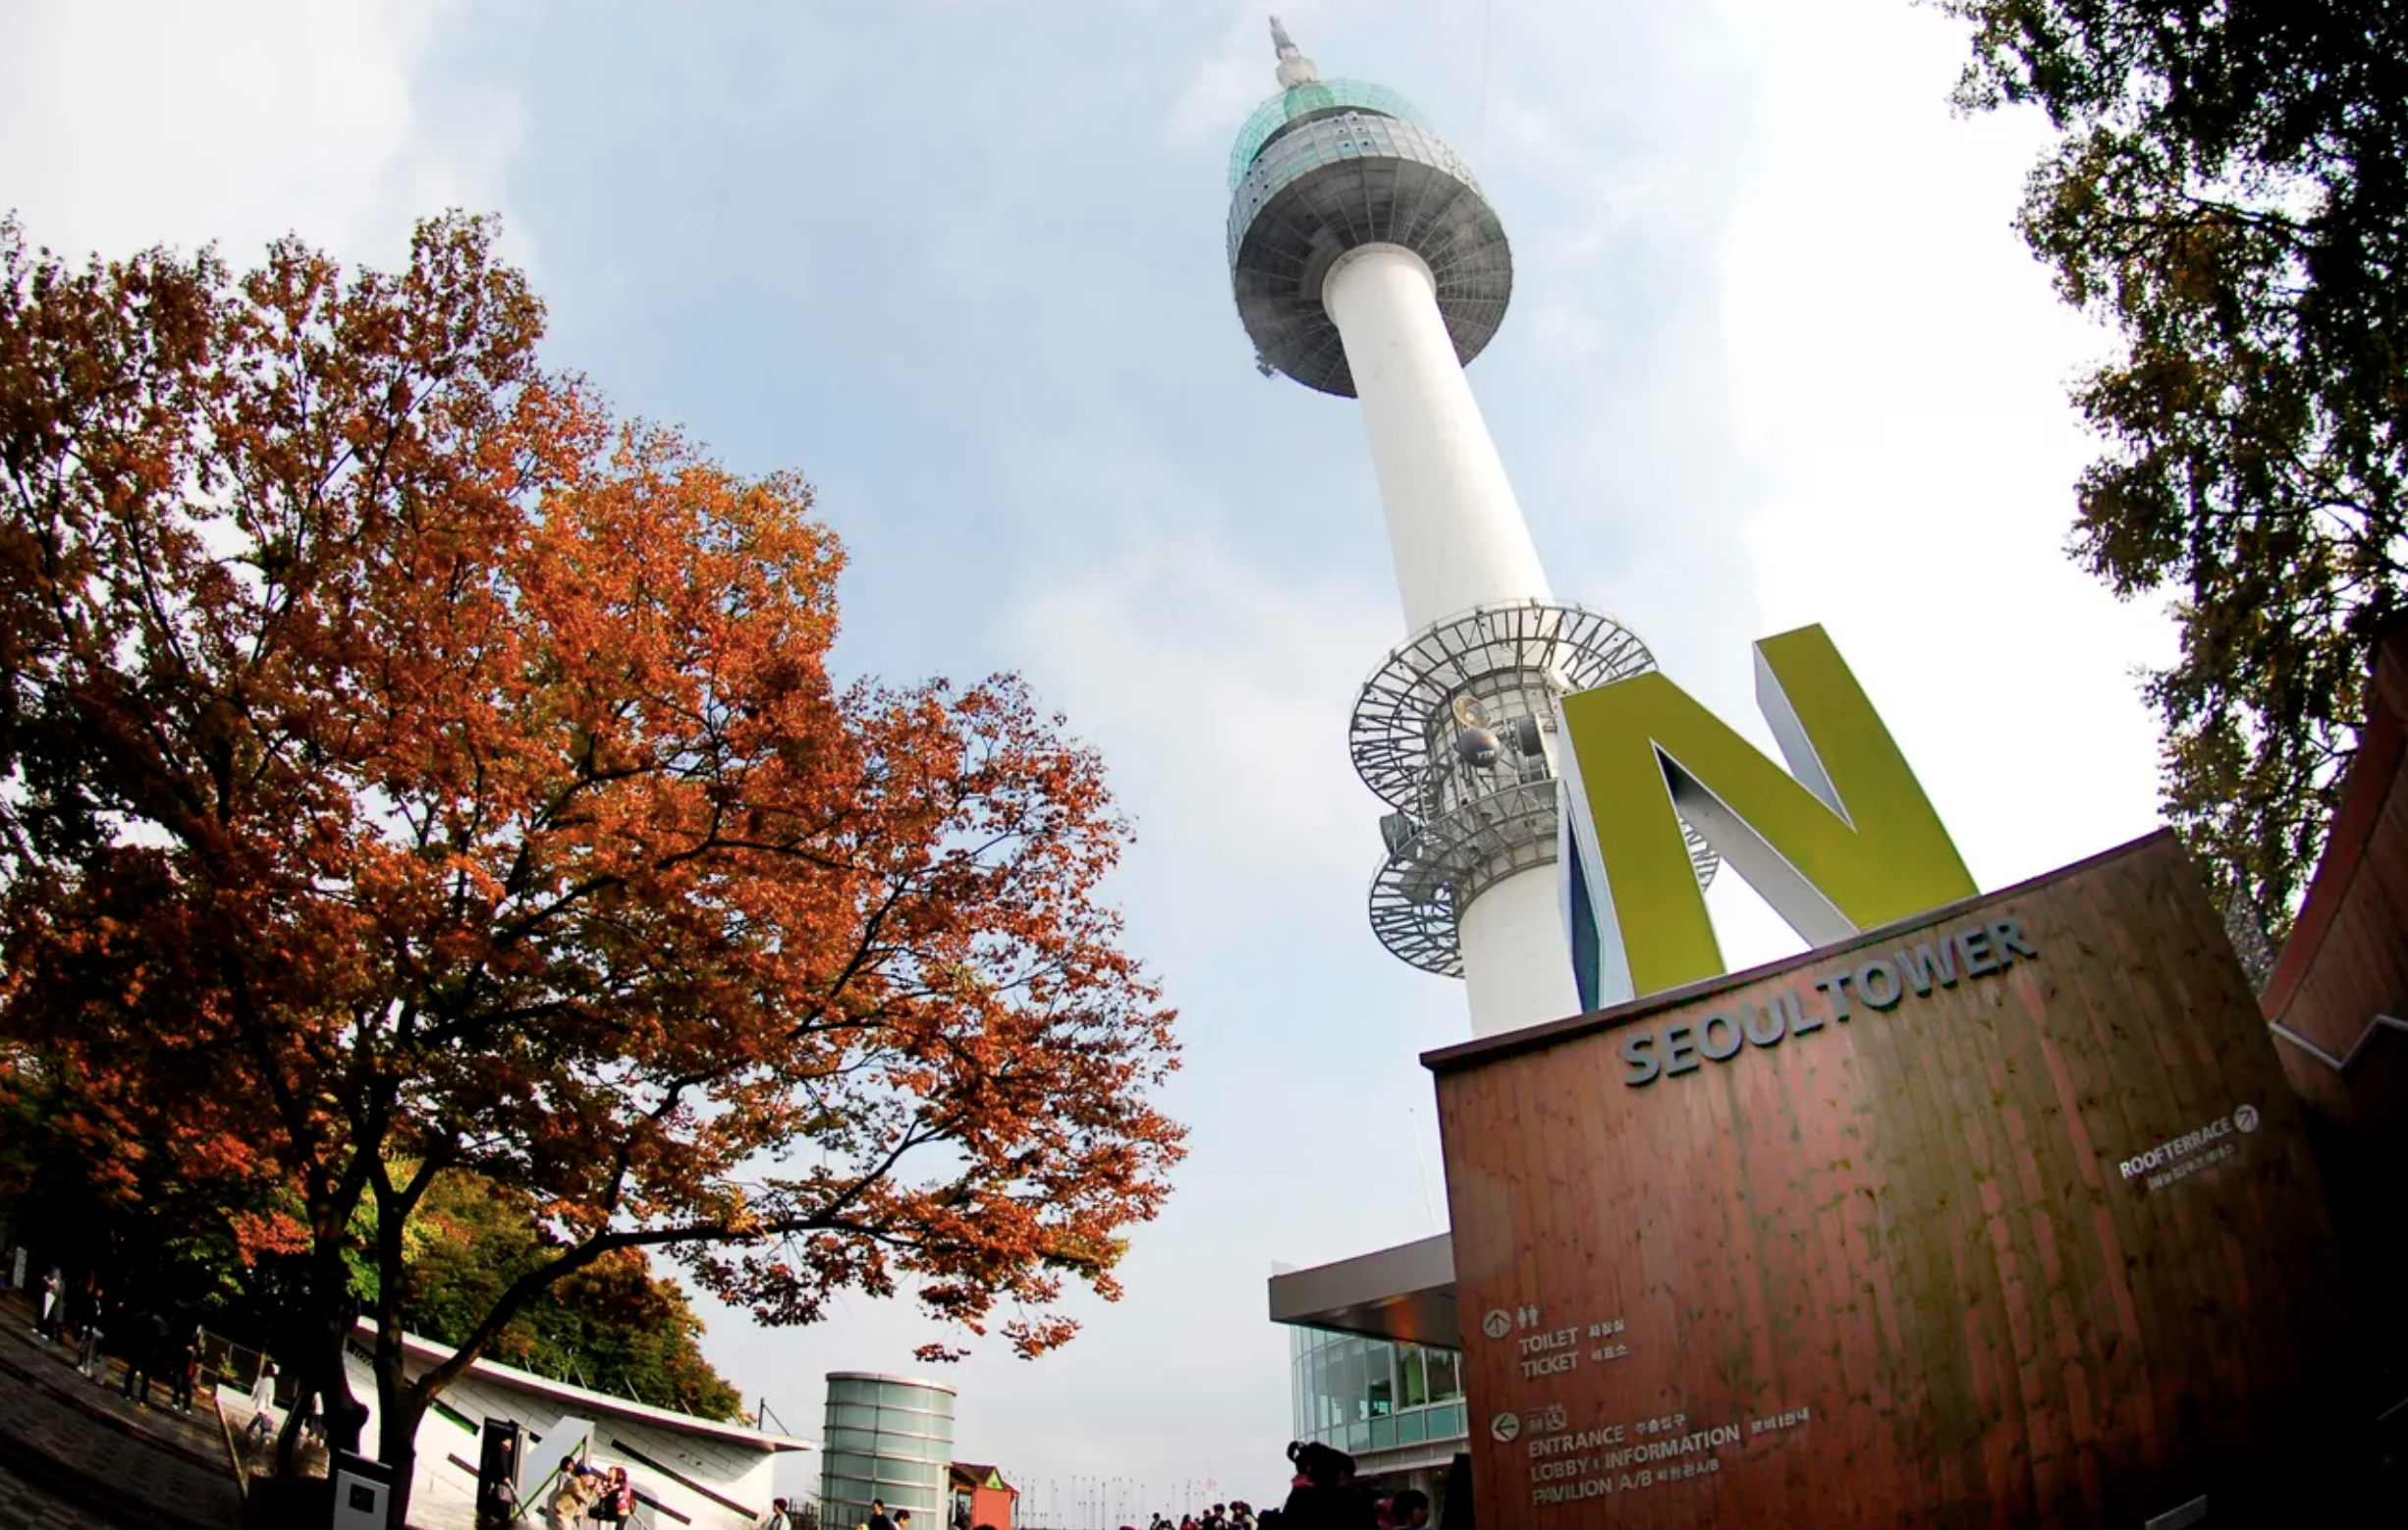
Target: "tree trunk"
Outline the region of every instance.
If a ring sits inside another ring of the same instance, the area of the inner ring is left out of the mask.
[[[387,1378],[379,1376],[379,1449],[382,1462],[392,1473],[388,1504],[387,1530],[405,1530],[413,1488],[416,1434],[427,1404],[412,1397],[410,1390],[394,1377],[389,1385]]]
[[[330,1298],[325,1284],[313,1282],[309,1313],[297,1326],[296,1342],[290,1346],[298,1384],[294,1406],[279,1437],[276,1474],[282,1478],[293,1474],[301,1420],[312,1395],[319,1399],[319,1411],[329,1449],[357,1453],[368,1410],[351,1393],[345,1360],[346,1347],[356,1321],[358,1305],[346,1291],[340,1259],[331,1261],[337,1274]]]
[[[322,1391],[329,1449],[358,1454],[369,1409],[355,1397],[350,1390],[346,1351],[358,1315],[357,1301],[346,1298],[339,1307],[330,1342],[325,1345],[327,1366]]]

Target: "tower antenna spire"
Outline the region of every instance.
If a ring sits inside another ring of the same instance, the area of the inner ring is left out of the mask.
[[[1270,19],[1270,27],[1278,62],[1276,75],[1279,83],[1285,90],[1318,82],[1317,68],[1311,59],[1303,56],[1286,31],[1280,18],[1274,14]]]

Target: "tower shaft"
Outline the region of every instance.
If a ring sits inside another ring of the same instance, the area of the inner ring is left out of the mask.
[[[1428,265],[1413,250],[1392,244],[1369,244],[1346,251],[1325,276],[1322,301],[1341,334],[1371,448],[1406,627],[1412,632],[1473,608],[1550,601],[1550,589],[1519,505],[1445,324]],[[1457,908],[1457,934],[1473,1033],[1482,1036],[1569,1015],[1579,1010],[1565,932],[1559,914],[1556,870],[1551,862],[1509,871]]]
[[[1556,699],[1654,667],[1644,645],[1617,624],[1591,611],[1554,604],[1524,518],[1462,368],[1494,338],[1510,299],[1513,260],[1502,225],[1467,166],[1396,93],[1364,82],[1323,78],[1274,18],[1279,94],[1249,115],[1231,153],[1228,249],[1236,309],[1264,374],[1282,373],[1320,393],[1361,401],[1407,632],[1361,688],[1348,729],[1356,771],[1387,808],[1378,825],[1386,853],[1368,891],[1375,935],[1396,956],[1428,972],[1466,978],[1473,1030],[1482,1036],[1563,1017],[1579,1008],[1556,872],[1560,819]]]
[[[1515,872],[1486,889],[1458,914],[1458,930],[1470,1021],[1475,1038],[1578,1014],[1582,1011],[1560,909],[1557,866],[1553,862]]]
[[[1527,525],[1438,306],[1435,281],[1420,255],[1396,244],[1369,244],[1350,249],[1334,263],[1324,281],[1323,301],[1339,331],[1366,425],[1408,631],[1476,606],[1551,599]]]

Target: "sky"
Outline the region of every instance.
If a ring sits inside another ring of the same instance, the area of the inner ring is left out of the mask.
[[[684,426],[738,470],[802,469],[849,550],[840,666],[898,679],[1017,671],[1104,755],[1138,838],[1107,891],[1180,1013],[1186,1063],[1167,1100],[1193,1134],[1165,1215],[1134,1234],[1121,1303],[1074,1302],[1082,1336],[1036,1363],[991,1343],[939,1378],[959,1389],[958,1454],[1006,1466],[1045,1520],[1067,1520],[1075,1478],[1119,1479],[1135,1508],[1280,1492],[1289,1428],[1285,1335],[1265,1319],[1267,1274],[1426,1235],[1442,1227],[1431,1084],[1416,1055],[1468,1036],[1460,988],[1387,957],[1363,918],[1380,809],[1347,765],[1343,731],[1355,689],[1403,631],[1355,408],[1256,372],[1230,298],[1223,244],[1229,141],[1274,83],[1261,11],[1217,0],[921,0],[687,5],[444,0],[0,0],[0,197],[35,242],[76,256],[215,242],[238,266],[289,231],[354,264],[398,265],[413,219],[455,206],[503,215],[508,248],[550,303],[549,360],[585,374],[621,410]],[[2060,306],[2009,225],[2044,124],[1947,108],[1966,45],[1959,24],[1907,0],[1286,0],[1288,28],[1323,70],[1397,88],[1473,163],[1514,245],[1517,287],[1502,332],[1470,373],[1559,595],[1622,619],[1675,680],[1771,751],[1751,695],[1750,641],[1811,621],[1825,624],[1905,751],[1983,887],[2006,885],[2141,835],[2157,825],[2155,732],[2135,676],[2173,655],[2162,612],[2115,602],[2063,557],[2074,474],[2094,453],[2064,391],[2107,338]],[[771,1332],[713,1308],[705,1352],[794,1433],[817,1436],[825,1371],[912,1372],[911,1347],[941,1335],[907,1306],[853,1300],[820,1327]],[[1733,967],[1799,949],[1734,876],[1711,900]]]

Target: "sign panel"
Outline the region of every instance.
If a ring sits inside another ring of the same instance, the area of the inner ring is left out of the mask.
[[[1780,962],[1604,1012],[1434,1053],[1483,1530],[1563,1526],[2141,1524],[2205,1497],[2219,1523],[2293,1523],[2336,1476],[2315,1464],[2335,1437],[2349,1344],[2320,1183],[2253,996],[2186,857],[2162,834],[2090,863]]]

